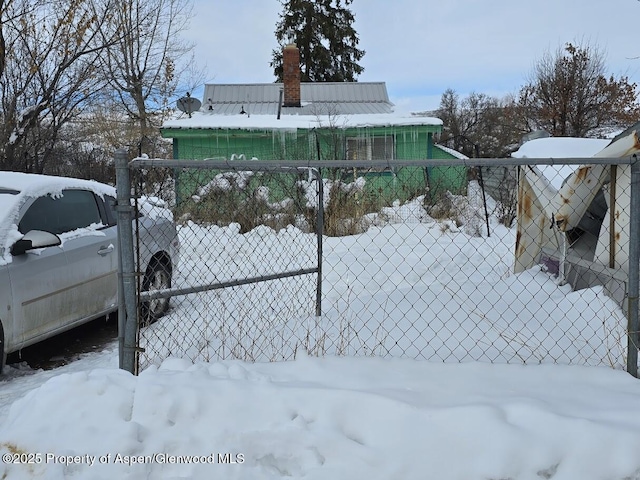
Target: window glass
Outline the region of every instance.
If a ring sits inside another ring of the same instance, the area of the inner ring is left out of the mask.
[[[105,195],[104,200],[107,216],[109,227],[117,224],[116,200],[113,196]]]
[[[62,196],[54,198],[50,196],[38,197],[25,213],[19,224],[19,231],[24,234],[31,230],[41,230],[56,234],[59,234],[86,227],[92,224],[102,223],[97,203],[92,192],[83,190],[64,190]]]
[[[394,158],[394,136],[381,136],[379,137],[373,137],[351,138],[347,138],[347,160],[388,160]]]
[[[394,149],[394,137],[389,134],[384,136],[368,137],[359,137],[347,138],[347,146],[346,159],[351,160],[367,161],[374,160],[391,160],[395,158]],[[381,172],[387,170],[384,168],[372,168],[367,170],[369,172]]]

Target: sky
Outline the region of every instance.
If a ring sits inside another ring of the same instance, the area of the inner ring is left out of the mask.
[[[361,63],[365,70],[359,81],[385,81],[391,100],[399,111],[423,111],[437,108],[442,94],[449,87],[464,96],[474,91],[500,97],[515,93],[524,85],[535,63],[547,52],[554,52],[567,42],[590,45],[602,51],[609,74],[628,76],[631,82],[640,82],[640,46],[630,20],[640,15],[640,2],[633,0],[539,0],[535,2],[518,2],[511,0],[393,0],[355,0],[350,7],[355,15],[354,26],[360,38],[359,48],[367,51]],[[272,50],[277,47],[274,32],[282,8],[278,0],[194,0],[193,17],[186,39],[194,43],[198,66],[207,67],[206,83],[252,83],[271,82],[275,79],[269,65]]]
[[[363,235],[326,238],[326,288],[338,299],[348,299],[349,305],[327,305],[325,319],[349,318],[349,329],[361,323],[382,326],[388,338],[412,333],[405,323],[417,306],[420,317],[443,322],[448,327],[412,340],[425,350],[449,343],[462,357],[447,362],[370,356],[307,356],[301,348],[291,361],[196,359],[178,355],[152,361],[137,377],[119,369],[116,342],[58,369],[38,372],[23,364],[9,366],[0,382],[0,477],[11,480],[118,479],[313,479],[486,479],[539,480],[544,479],[619,480],[640,478],[639,382],[622,370],[621,337],[626,319],[599,286],[575,292],[538,267],[510,276],[516,233],[491,218],[492,236],[471,237],[449,220],[436,221],[427,215],[420,199],[383,209],[385,221]],[[194,274],[194,266],[219,260],[229,267],[229,245],[238,241],[234,263],[245,270],[270,251],[276,266],[286,258],[281,242],[313,242],[314,235],[287,230],[278,234],[261,226],[242,236],[236,226],[198,225],[190,222],[179,228],[182,263],[175,284]],[[207,297],[219,295],[213,292],[173,299],[168,315],[143,331],[146,352],[160,351],[153,344],[168,345],[159,332],[174,331],[180,324],[191,331],[201,331]],[[269,301],[242,311],[242,303],[223,306],[248,316],[275,308]],[[479,191],[472,181],[466,209],[477,215]],[[379,270],[364,269],[358,259],[366,252]],[[492,352],[495,363],[471,361],[481,351]],[[478,341],[473,328],[480,326],[489,335]],[[438,314],[428,311],[437,302],[447,307]],[[386,304],[398,305],[391,315],[382,310]],[[506,323],[490,324],[497,312]],[[554,355],[563,351],[568,356],[555,363]],[[289,334],[297,324],[282,322]],[[342,333],[326,329],[329,339]],[[460,344],[451,332],[462,332]],[[261,339],[254,337],[245,340],[254,345]],[[359,337],[348,348],[358,347]],[[193,349],[204,351],[202,342]]]

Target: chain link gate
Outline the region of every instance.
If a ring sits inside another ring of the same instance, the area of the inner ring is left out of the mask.
[[[175,355],[195,362],[237,358],[249,361],[291,360],[302,352],[312,355],[372,355],[416,358],[439,362],[562,363],[624,367],[637,353],[633,312],[635,281],[623,266],[597,260],[612,255],[603,249],[601,229],[610,228],[601,204],[572,206],[585,212],[586,224],[561,233],[533,193],[539,186],[523,183],[522,171],[535,170],[559,189],[568,173],[588,160],[516,159],[428,160],[381,162],[329,161],[293,162],[137,159],[128,163],[134,198],[146,200],[137,215],[154,215],[154,208],[171,211],[180,237],[180,260],[170,286],[145,283],[145,265],[135,264],[136,304],[140,324],[135,348],[140,370]],[[637,211],[631,210],[624,245],[618,245],[618,259],[633,261]],[[145,306],[157,299],[170,298],[169,308],[160,319],[144,319]],[[613,185],[633,200],[630,181],[608,182],[597,195],[598,202],[616,201],[606,188]],[[633,158],[589,159],[605,166],[618,164],[629,178]],[[544,238],[538,249],[530,246]]]

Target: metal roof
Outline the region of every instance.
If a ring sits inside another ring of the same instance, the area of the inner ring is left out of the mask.
[[[393,104],[389,101],[385,82],[329,82],[325,83],[301,83],[301,107],[281,107],[282,115],[294,114],[303,115],[334,115],[371,114],[392,113]],[[216,115],[238,114],[243,110],[247,113],[257,115],[277,115],[280,99],[280,92],[283,88],[283,83],[264,83],[260,84],[209,84],[205,86],[202,111]]]

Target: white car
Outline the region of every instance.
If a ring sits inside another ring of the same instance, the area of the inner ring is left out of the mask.
[[[96,182],[68,178],[0,171],[0,373],[8,354],[116,310],[118,305],[118,247],[115,205],[116,193],[113,187]],[[140,265],[145,266],[142,288],[146,290],[169,288],[178,257],[178,238],[170,210],[146,207],[141,209],[139,218],[134,223],[140,233],[139,250]],[[169,299],[157,299],[142,306],[147,320],[155,320],[165,312],[169,305]]]

